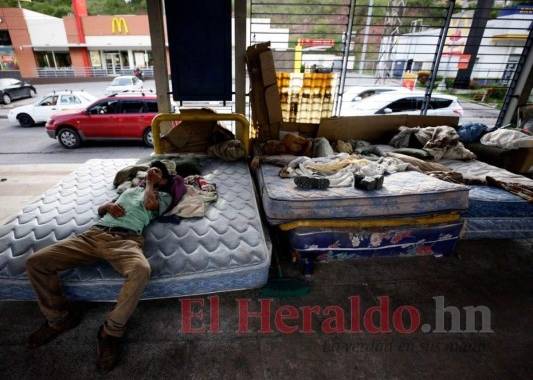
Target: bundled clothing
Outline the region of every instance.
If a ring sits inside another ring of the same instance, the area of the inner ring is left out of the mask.
[[[480,142],[485,145],[489,146],[493,146],[509,150],[523,148],[529,148],[533,147],[533,136],[530,135],[520,130],[514,129],[497,129],[496,131],[490,132],[486,134],[481,138]]]
[[[418,127],[412,128],[401,126],[397,134],[390,140],[390,145],[397,148],[422,148],[430,153],[435,160],[448,159],[471,160],[476,158],[475,154],[470,151],[460,142],[460,138],[454,128],[447,126],[430,127],[422,128]]]
[[[218,196],[215,184],[210,183],[201,176],[190,176],[184,179],[186,188],[186,192],[180,202],[177,204],[164,215],[169,216],[173,215],[182,218],[189,218],[204,217],[210,204],[217,201]]]
[[[293,160],[285,167],[280,172],[280,176],[284,178],[289,178],[301,176],[316,178],[324,178],[329,180],[329,187],[350,187],[354,185],[354,174],[361,176],[375,176],[403,171],[407,170],[408,164],[391,157],[386,157],[380,158],[375,161],[358,156],[342,153],[333,156],[316,158],[303,157],[299,157]]]

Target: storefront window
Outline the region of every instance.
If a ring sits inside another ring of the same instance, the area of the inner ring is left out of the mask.
[[[70,54],[67,52],[54,52],[57,67],[71,67],[71,63]]]
[[[36,51],[35,55],[38,67],[45,68],[50,68],[71,67],[71,62],[70,55],[68,52],[50,51]]]
[[[54,67],[53,55],[52,52],[45,52],[37,51],[36,53],[35,51],[35,56],[37,63],[38,67],[42,67],[46,68],[50,67]]]
[[[135,67],[138,67],[142,68],[147,66],[147,56],[145,52],[146,51],[133,51],[133,54],[135,63]]]
[[[151,51],[147,51],[148,62],[148,66],[152,67],[153,65],[153,60]]]
[[[95,67],[101,68],[102,67],[101,56],[100,51],[90,51],[90,57],[92,66]]]
[[[0,47],[0,70],[17,70],[19,69],[13,49],[11,47],[1,46]]]
[[[11,46],[12,44],[10,36],[8,30],[0,30],[0,45],[5,46]]]
[[[131,65],[129,65],[128,52],[126,51],[120,51],[121,61],[121,67],[123,68],[127,68]]]

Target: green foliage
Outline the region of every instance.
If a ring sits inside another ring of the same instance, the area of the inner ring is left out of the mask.
[[[88,0],[89,14],[94,15],[103,15],[126,14],[146,14],[146,0],[131,0],[128,4],[123,0]]]
[[[146,14],[146,0],[131,0],[128,4],[123,0],[88,0],[88,10],[90,15],[103,15],[126,14]],[[34,0],[31,2],[20,1],[23,8],[56,17],[62,17],[72,12],[71,4],[71,0]],[[0,8],[9,7],[18,7],[17,0],[0,0]]]

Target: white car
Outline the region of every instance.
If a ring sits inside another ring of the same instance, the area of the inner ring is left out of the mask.
[[[341,115],[344,108],[348,109],[354,105],[352,104],[368,97],[391,91],[410,91],[407,89],[402,87],[396,86],[355,86],[351,87],[346,87],[342,99],[342,104]]]
[[[368,97],[342,107],[341,116],[353,116],[383,114],[398,114],[419,115],[424,103],[424,91],[413,91],[405,90],[390,91]],[[432,95],[426,115],[453,116],[463,116],[463,109],[455,96],[436,93]]]
[[[59,91],[48,94],[43,98],[35,103],[14,108],[8,114],[8,121],[13,125],[19,124],[22,127],[31,127],[37,124],[46,122],[52,115],[67,111],[75,111],[83,109],[98,99],[89,93],[82,91]]]
[[[110,85],[105,89],[105,95],[111,95],[115,93],[125,92],[132,91],[132,92],[139,91],[143,88],[143,81],[134,76],[119,76],[114,78]]]

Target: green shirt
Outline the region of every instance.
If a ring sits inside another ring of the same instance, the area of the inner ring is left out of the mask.
[[[168,193],[162,192],[157,192],[159,201],[159,211],[147,210],[144,206],[144,195],[145,189],[141,187],[134,187],[123,192],[115,202],[123,208],[125,212],[124,216],[117,218],[108,213],[103,216],[97,224],[102,226],[111,227],[119,227],[129,229],[141,234],[143,230],[150,222],[153,219],[165,212],[171,202],[171,197]]]

